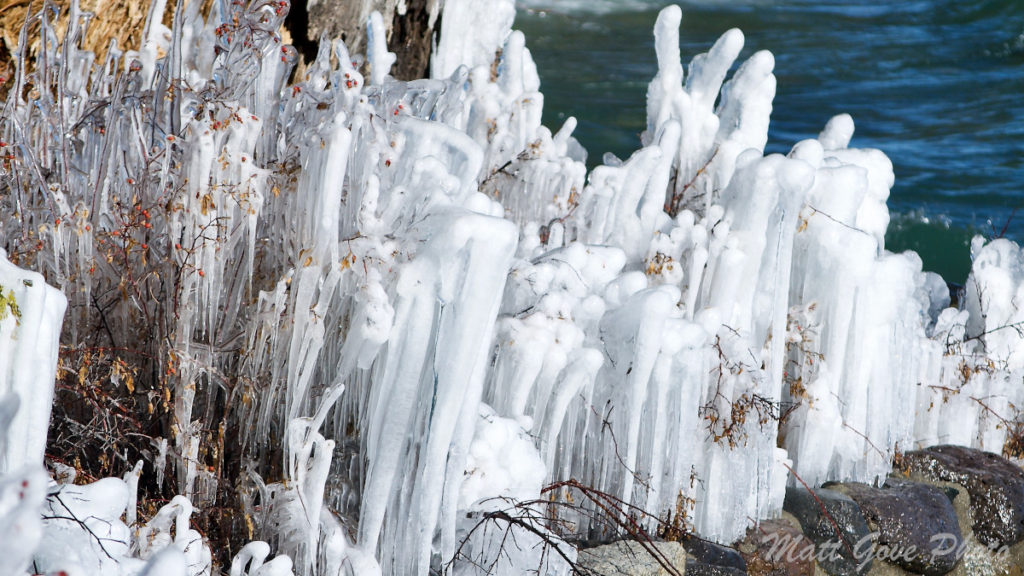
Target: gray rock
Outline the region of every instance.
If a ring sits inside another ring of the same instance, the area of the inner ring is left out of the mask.
[[[686,550],[677,542],[651,542],[646,545],[655,548],[657,552],[669,565],[672,569],[667,569],[639,542],[632,540],[623,540],[614,543],[587,549],[583,549],[578,552],[577,563],[579,567],[579,573],[595,576],[668,576],[683,575],[687,558]]]
[[[404,3],[405,13],[400,13],[396,10],[388,37],[388,49],[396,54],[397,59],[391,71],[392,76],[401,80],[413,80],[427,77],[429,73],[429,62],[431,54],[432,42],[436,30],[439,30],[439,21],[432,23],[429,18],[436,0],[406,0]]]
[[[316,43],[324,33],[330,38],[342,38],[353,55],[365,53],[366,41],[366,21],[373,11],[381,12],[386,26],[390,26],[398,0],[301,0],[293,3],[292,9],[298,17],[304,9],[308,14],[308,21],[301,39]],[[298,41],[300,34],[293,33]]]
[[[909,472],[931,480],[952,482],[965,487],[970,497],[974,534],[981,543],[991,547],[1010,545],[1024,540],[1024,472],[1017,466],[998,455],[973,449],[956,446],[937,446],[923,450],[910,452],[904,455],[903,462]]]
[[[688,563],[697,563],[737,570],[742,573],[746,573],[746,563],[742,555],[736,549],[720,545],[691,535],[681,542],[687,553]]]
[[[690,558],[685,562],[685,572],[686,576],[747,576],[747,571],[733,567],[710,564]]]
[[[439,22],[431,22],[431,11],[436,11],[437,0],[407,0],[401,3],[397,0],[293,0],[288,25],[294,44],[302,53],[308,63],[315,57],[320,37],[325,34],[329,39],[342,38],[352,55],[366,54],[366,22],[372,12],[377,11],[381,13],[386,28],[388,49],[396,54],[397,60],[391,71],[391,75],[404,81],[427,77],[432,38]]]
[[[926,484],[890,478],[881,489],[860,482],[829,486],[851,497],[860,507],[869,524],[878,534],[873,555],[909,571],[930,576],[940,576],[953,570],[959,558],[953,553],[943,553],[953,547],[959,549],[963,539],[954,507],[946,492],[939,488]]]
[[[790,488],[785,495],[784,510],[798,519],[804,534],[816,545],[815,556],[820,567],[832,576],[862,576],[868,573],[873,562],[871,558],[856,554],[858,547],[871,538],[870,530],[858,505],[849,496],[827,489],[816,489],[812,492],[802,488]]]
[[[911,480],[935,486],[951,496],[963,537],[962,547],[954,552],[959,558],[957,566],[946,576],[1023,576],[1019,567],[1024,567],[1024,542],[1008,547],[992,550],[978,541],[970,527],[973,523],[971,510],[970,497],[966,489],[961,485],[950,482],[929,480],[918,474],[910,474]],[[908,572],[902,571],[898,574],[873,574],[869,576],[905,576]],[[883,563],[878,563],[877,565],[890,565]]]

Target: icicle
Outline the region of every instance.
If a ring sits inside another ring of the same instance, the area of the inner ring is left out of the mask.
[[[375,10],[370,16],[367,23],[368,58],[371,72],[370,83],[379,86],[383,83],[396,59],[395,54],[387,51],[384,26],[381,14]]]
[[[555,133],[541,125],[543,98],[525,36],[512,30],[514,2],[446,1],[430,80],[394,80],[380,13],[368,19],[369,86],[358,70],[362,57],[326,37],[297,85],[287,85],[299,56],[277,34],[287,2],[215,3],[205,21],[198,1],[177,8],[168,31],[163,0],[152,4],[140,50],[124,54],[115,45],[100,66],[74,43],[61,47],[44,10],[35,91],[19,69],[0,126],[12,154],[11,205],[0,228],[22,265],[38,268],[65,296],[0,257],[0,571],[23,571],[28,561],[78,563],[88,573],[115,569],[66,521],[35,522],[45,489],[39,476],[65,306],[68,350],[138,349],[139,369],[160,377],[138,393],[172,413],[171,438],[153,441],[155,483],[183,491],[141,527],[134,507],[141,469],[85,487],[62,486],[72,512],[96,517],[126,573],[156,576],[209,574],[212,554],[190,522],[194,509],[219,504],[228,452],[248,463],[235,484],[257,541],[242,548],[230,567],[231,576],[307,576],[349,569],[359,574],[425,574],[450,561],[454,574],[474,573],[473,561],[497,560],[496,571],[567,573],[565,560],[530,547],[566,544],[561,537],[608,537],[616,519],[594,507],[563,511],[579,534],[548,534],[511,526],[520,550],[501,550],[500,531],[473,531],[482,511],[510,505],[527,514],[542,513],[541,485],[572,478],[652,513],[640,523],[657,529],[657,516],[682,509],[701,537],[730,543],[754,520],[778,514],[791,467],[807,482],[882,479],[895,452],[917,442],[952,442],[999,450],[1007,438],[1004,414],[1024,403],[1020,300],[1024,299],[1024,252],[1008,240],[976,241],[963,310],[951,310],[947,286],[914,256],[884,250],[893,165],[880,151],[851,148],[853,119],[841,114],[786,156],[763,156],[776,84],[773,55],[758,51],[728,78],[745,40],[732,29],[685,68],[679,52],[680,8],[663,9],[654,28],[658,73],[648,86],[646,125],[639,150],[623,160],[610,156],[588,176],[572,117]],[[80,34],[85,17],[73,3],[68,39]],[[47,552],[75,540],[75,559]],[[567,489],[544,492],[545,498],[572,498]],[[232,433],[238,434],[238,450],[223,450]]]
[[[4,435],[3,450],[0,454],[0,474],[18,471],[26,467],[42,465],[53,397],[61,323],[68,301],[58,290],[47,285],[42,275],[20,269],[9,262],[5,251],[0,248],[0,398],[16,397],[14,414]]]

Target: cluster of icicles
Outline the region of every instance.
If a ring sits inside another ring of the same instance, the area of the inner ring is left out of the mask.
[[[429,80],[394,81],[380,16],[370,17],[366,62],[338,41],[321,43],[319,56],[289,85],[297,57],[277,34],[288,5],[284,2],[216,3],[205,20],[196,1],[177,6],[167,29],[162,0],[153,3],[141,50],[123,53],[114,46],[101,64],[77,46],[86,18],[75,6],[62,39],[45,9],[33,16],[41,38],[31,79],[20,68],[0,120],[5,155],[0,236],[8,247],[28,239],[42,247],[16,267],[0,259],[0,561],[3,574],[209,575],[212,555],[188,518],[216,497],[219,479],[204,465],[210,410],[232,399],[228,420],[247,459],[239,486],[257,539],[237,554],[230,575],[425,574],[432,570],[518,574],[527,568],[566,574],[575,552],[542,524],[474,530],[482,512],[539,500],[544,485],[569,479],[650,512],[645,529],[671,510],[704,537],[730,543],[754,520],[778,514],[787,483],[884,478],[895,451],[944,441],[999,451],[1024,393],[1023,311],[1024,255],[1009,241],[975,242],[973,271],[959,309],[953,309],[943,279],[923,271],[917,255],[883,250],[893,166],[881,151],[849,148],[854,123],[842,115],[785,155],[763,155],[775,86],[772,54],[756,52],[724,82],[743,45],[743,34],[732,29],[684,70],[678,49],[679,7],[665,8],[654,27],[659,71],[650,84],[642,147],[625,161],[610,157],[588,174],[571,118],[556,134],[542,126],[538,76],[522,34],[512,31],[514,3],[447,0]],[[103,332],[122,343],[149,329],[173,404],[174,430],[145,469],[172,475],[181,494],[145,523],[135,517],[135,490],[144,468],[84,486],[54,483],[41,471],[59,344],[77,346],[98,332],[95,300],[119,286],[103,317]],[[609,536],[599,510],[565,486],[542,496],[576,503],[560,510],[559,536]],[[155,273],[123,283],[132,266]]]

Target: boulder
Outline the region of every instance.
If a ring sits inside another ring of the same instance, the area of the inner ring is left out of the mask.
[[[366,52],[366,22],[373,10],[381,13],[386,29],[388,49],[396,54],[397,60],[391,70],[391,75],[404,81],[427,77],[431,46],[439,11],[438,0],[293,0],[288,24],[295,46],[302,52],[308,64],[315,56],[320,36],[325,35],[329,38],[343,38],[352,56]]]
[[[814,557],[825,572],[833,576],[862,576],[868,573],[873,562],[871,558],[857,552],[863,550],[871,538],[870,530],[858,505],[849,497],[839,492],[822,488],[809,491],[803,488],[789,488],[786,493],[783,509],[794,516],[800,524],[803,532],[815,545]]]
[[[884,560],[911,572],[932,576],[940,576],[953,570],[958,560],[957,555],[949,551],[960,549],[963,539],[953,504],[945,491],[932,485],[891,478],[881,488],[859,483],[838,484],[829,487],[851,497],[860,507],[870,526],[877,534],[871,554],[875,560]]]
[[[974,534],[981,543],[993,548],[1005,545],[1011,545],[1024,540],[1024,470],[998,455],[974,449],[957,446],[938,446],[906,453],[903,458],[903,463],[908,473],[918,475],[929,480],[951,482],[964,486],[970,497]]]
[[[745,561],[743,557],[736,549],[720,545],[697,537],[691,536],[681,542],[687,553],[685,572],[688,576],[742,576],[747,574]]]
[[[764,521],[757,526],[748,529],[746,536],[736,546],[745,559],[748,573],[752,576],[814,576],[814,544],[800,532],[799,523],[787,513],[783,518]]]
[[[652,548],[672,569],[666,569],[643,543],[632,540],[622,540],[613,543],[578,551],[577,563],[580,573],[598,576],[673,576],[684,573],[687,557],[685,549],[677,542],[650,542],[645,545]]]
[[[747,571],[736,568],[710,564],[690,558],[685,562],[685,576],[747,576]]]

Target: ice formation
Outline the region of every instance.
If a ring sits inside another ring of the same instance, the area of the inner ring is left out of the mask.
[[[288,2],[216,3],[205,20],[197,2],[177,6],[167,29],[164,2],[153,3],[141,49],[129,53],[112,46],[104,63],[77,47],[85,17],[75,5],[61,42],[45,8],[29,22],[43,39],[28,77],[23,57],[0,123],[4,160],[1,235],[21,267],[0,260],[0,572],[21,575],[29,566],[72,574],[209,575],[214,557],[191,518],[232,491],[254,541],[236,551],[230,576],[457,573],[521,573],[524,566],[565,575],[574,559],[573,537],[611,537],[623,519],[576,492],[582,487],[650,513],[640,521],[650,531],[668,514],[707,538],[730,543],[754,520],[778,514],[787,483],[883,479],[896,452],[919,444],[958,443],[999,451],[1017,428],[1024,358],[1024,253],[1008,240],[975,243],[973,270],[960,308],[951,308],[947,286],[912,253],[892,254],[883,247],[893,166],[881,151],[850,148],[854,121],[842,115],[786,155],[763,155],[776,84],[771,53],[756,52],[727,79],[745,39],[733,29],[684,69],[677,46],[681,9],[666,7],[654,27],[659,71],[648,88],[647,125],[638,152],[587,171],[571,118],[556,133],[541,125],[539,78],[522,34],[512,30],[515,4],[447,1],[429,80],[395,81],[379,15],[369,18],[366,67],[340,41],[326,42],[294,86],[288,83],[298,58],[277,36]],[[170,438],[154,438],[148,467],[83,486],[47,482],[41,468],[60,342],[71,352],[132,348],[155,379],[143,393],[166,401]],[[135,515],[140,476],[151,473],[180,493],[147,520]],[[544,506],[562,501],[556,530]]]
[[[47,284],[41,274],[20,269],[10,263],[5,252],[0,248],[0,428],[4,433],[0,439],[0,474],[17,472],[42,462],[53,395],[53,385],[56,368],[55,360],[59,342],[61,323],[68,302],[62,293]]]

